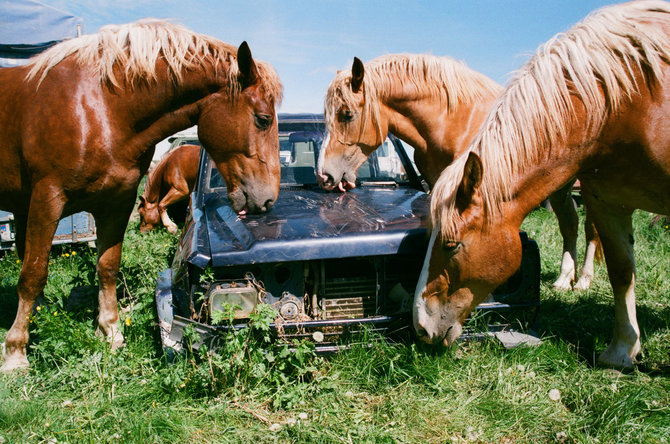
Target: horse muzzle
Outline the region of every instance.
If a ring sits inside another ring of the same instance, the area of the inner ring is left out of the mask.
[[[345,192],[356,187],[355,180],[355,174],[353,180],[350,179],[351,175],[347,173],[342,174],[341,179],[338,181],[335,180],[331,174],[323,172],[317,172],[317,182],[321,188],[327,191],[330,191],[336,188],[341,192]]]
[[[417,337],[422,341],[431,344],[436,344],[442,342],[444,346],[450,346],[462,334],[462,325],[457,321],[450,324],[452,325],[443,325],[438,321],[442,320],[438,315],[437,320],[433,317],[427,316],[419,316],[414,319],[414,326]]]
[[[231,202],[234,211],[241,215],[249,213],[263,213],[269,211],[277,200],[277,193],[269,187],[260,186],[248,187],[242,187],[240,186],[228,193],[228,197]]]

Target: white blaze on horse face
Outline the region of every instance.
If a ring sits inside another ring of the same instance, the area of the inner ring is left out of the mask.
[[[430,316],[427,311],[426,305],[426,301],[423,297],[427,284],[431,255],[436,239],[437,235],[440,231],[439,227],[434,227],[430,239],[426,255],[420,276],[416,287],[413,311],[413,321],[416,333],[423,329],[429,338],[437,334],[438,330],[432,321]]]
[[[327,132],[320,148],[319,153],[317,165],[317,177],[323,175],[323,171],[325,159],[325,152],[330,140],[330,132]]]

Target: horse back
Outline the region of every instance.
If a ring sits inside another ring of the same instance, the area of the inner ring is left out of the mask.
[[[169,188],[176,188],[185,192],[184,188],[185,184],[189,193],[194,187],[197,174],[201,146],[188,144],[179,147],[169,153],[166,162],[166,166],[163,173],[163,178],[161,188],[161,197],[165,194]]]

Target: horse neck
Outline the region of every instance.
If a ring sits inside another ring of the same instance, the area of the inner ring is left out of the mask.
[[[505,218],[520,226],[526,216],[552,194],[571,180],[575,178],[584,165],[594,153],[597,146],[594,140],[587,135],[587,130],[577,123],[571,130],[565,142],[549,147],[549,153],[524,169],[513,181],[512,196],[508,201],[503,202],[502,206]]]
[[[398,96],[385,98],[380,108],[382,116],[388,123],[389,131],[415,148],[415,160],[421,173],[431,185],[435,183],[441,171],[466,150],[486,116],[495,99],[493,95],[475,102],[457,104],[452,110],[448,109],[447,104],[440,100],[430,96],[414,98]]]
[[[157,203],[160,198],[160,189],[163,181],[163,177],[166,169],[167,161],[169,155],[166,155],[156,167],[148,176],[143,193],[144,200],[149,203]]]
[[[547,198],[576,176],[580,166],[574,162],[562,161],[555,161],[539,165],[531,169],[521,178],[516,183],[513,198],[509,201],[503,204],[504,212],[509,212],[506,216],[515,221],[516,226],[520,226],[527,215],[541,204]]]
[[[128,119],[127,126],[133,134],[128,135],[131,143],[136,149],[136,157],[140,156],[152,146],[169,136],[197,124],[200,113],[199,102],[210,94],[222,87],[213,67],[207,66],[201,69],[190,69],[184,71],[183,78],[178,84],[169,76],[165,67],[159,61],[157,80],[148,85],[142,85],[119,96],[116,103],[121,109],[121,113]]]

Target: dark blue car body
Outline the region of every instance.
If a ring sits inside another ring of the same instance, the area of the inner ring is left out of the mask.
[[[323,136],[323,118],[317,115],[279,115],[279,128],[282,157],[282,184],[277,202],[267,214],[239,216],[231,209],[221,180],[207,155],[202,152],[197,186],[191,197],[191,209],[182,233],[172,266],[159,277],[156,294],[163,343],[168,348],[179,349],[185,326],[192,325],[200,334],[202,341],[211,342],[224,327],[212,325],[208,312],[212,310],[214,288],[228,296],[228,292],[258,289],[258,303],[271,304],[279,313],[275,326],[283,338],[316,338],[318,350],[334,349],[341,335],[356,331],[362,323],[379,330],[409,330],[413,295],[426,252],[429,196],[406,151],[407,147],[392,135],[359,171],[357,187],[345,193],[323,191],[315,184],[314,165]],[[525,255],[519,272],[496,292],[481,308],[534,312],[539,304],[539,254],[536,243],[521,233]],[[245,326],[245,319],[243,315],[235,323],[235,327]]]

